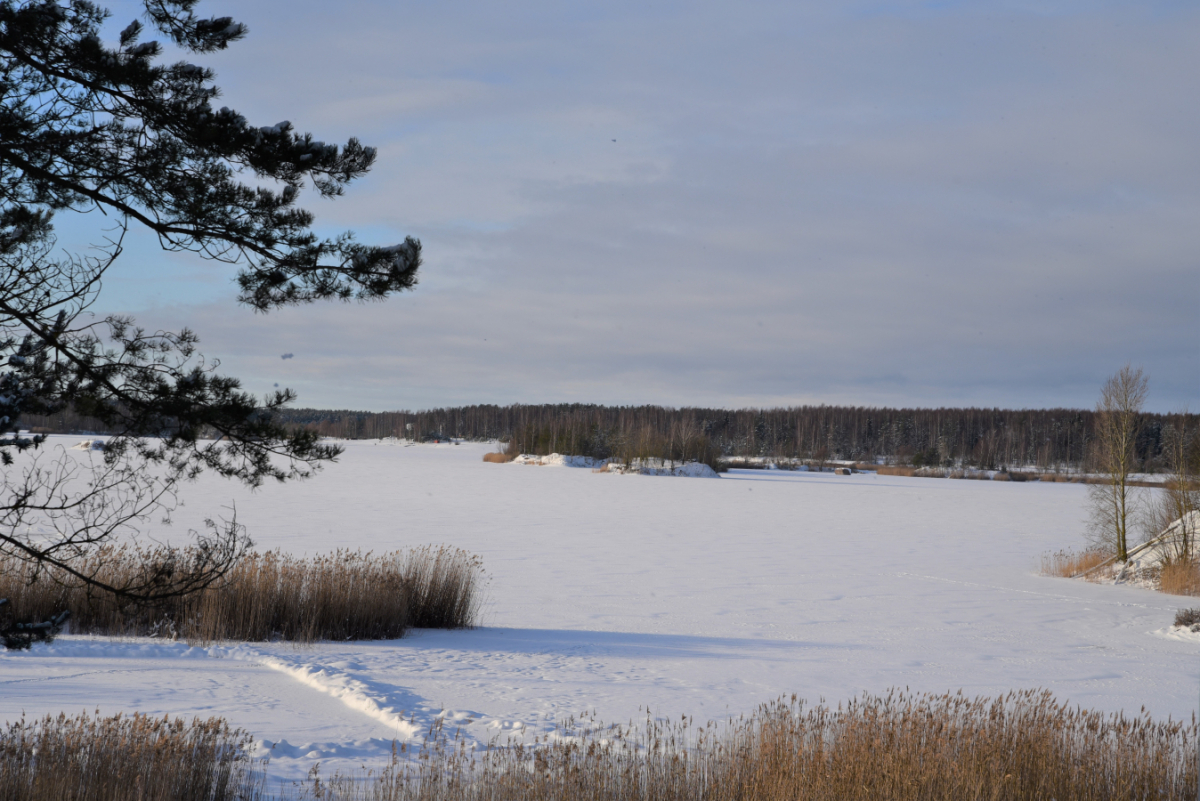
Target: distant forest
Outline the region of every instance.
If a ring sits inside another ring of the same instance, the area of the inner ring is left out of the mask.
[[[507,441],[515,437],[524,452],[541,453],[558,452],[605,456],[623,452],[622,444],[635,440],[680,443],[702,442],[725,457],[761,456],[808,460],[873,460],[882,457],[904,464],[960,464],[991,468],[1032,464],[1044,469],[1086,466],[1093,434],[1094,412],[1076,409],[1012,410],[967,408],[907,409],[824,406],[734,410],[648,406],[620,407],[574,404],[487,406],[483,405],[380,413],[341,410],[289,409],[279,415],[284,423],[336,438],[359,439],[393,437],[423,440],[454,438]],[[1164,434],[1169,427],[1197,430],[1200,414],[1144,414],[1136,451],[1143,471],[1157,468]],[[33,431],[104,433],[85,419],[65,413],[49,417],[28,417],[22,422]]]

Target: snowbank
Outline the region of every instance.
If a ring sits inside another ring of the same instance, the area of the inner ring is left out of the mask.
[[[611,473],[663,476],[719,478],[719,474],[708,465],[692,462],[677,464],[672,464],[659,460],[637,460],[629,467],[611,459],[597,459],[590,457],[565,455],[554,453],[547,456],[519,455],[511,463],[540,466],[555,466],[597,469]]]
[[[1129,563],[1137,570],[1160,567],[1164,561],[1184,555],[1181,552],[1186,544],[1192,558],[1200,557],[1200,545],[1195,541],[1200,532],[1200,511],[1193,511],[1172,523],[1159,535],[1129,551]]]
[[[546,456],[528,455],[522,454],[513,459],[512,463],[539,466],[552,466],[586,468],[598,468],[606,464],[607,460],[599,460],[591,457],[566,455],[555,453]]]
[[[1200,536],[1200,511],[1192,511],[1172,523],[1158,535],[1129,550],[1127,562],[1123,565],[1116,564],[1114,558],[1086,573],[1094,580],[1097,574],[1103,575],[1107,572],[1114,583],[1129,581],[1148,587],[1156,587],[1157,579],[1151,578],[1164,563],[1181,557],[1186,546],[1192,558],[1200,557],[1200,545],[1197,541]]]
[[[719,474],[706,464],[690,462],[673,466],[648,466],[636,465],[629,471],[642,475],[711,478],[719,478]]]

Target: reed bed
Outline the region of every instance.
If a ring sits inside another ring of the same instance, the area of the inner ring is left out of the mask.
[[[876,469],[877,474],[884,476],[895,476],[914,477],[917,473],[917,467],[901,466],[879,465]]]
[[[1098,567],[1111,560],[1111,554],[1101,549],[1088,549],[1081,552],[1077,552],[1068,549],[1042,555],[1040,571],[1043,575],[1072,578],[1079,576]]]
[[[1039,477],[1040,482],[1055,483],[1084,483],[1085,476],[1069,473],[1062,473],[1042,472]]]
[[[1200,565],[1192,561],[1181,560],[1165,563],[1159,571],[1159,591],[1170,594],[1192,596],[1200,596]]]
[[[329,555],[304,558],[278,552],[252,553],[242,559],[221,583],[192,595],[148,605],[125,602],[106,593],[90,592],[51,570],[36,576],[25,562],[0,559],[0,597],[11,601],[5,607],[15,620],[41,620],[68,609],[72,631],[101,634],[167,636],[202,643],[223,640],[252,641],[284,640],[298,641],[399,638],[410,628],[469,628],[475,623],[481,598],[482,569],[479,559],[461,550],[434,546],[380,554],[341,550]],[[125,547],[98,548],[87,567],[106,583],[118,585],[159,564],[163,552]]]
[[[219,719],[191,723],[140,716],[107,718],[48,718],[36,724],[10,724],[0,735],[0,797],[3,801],[190,799],[255,801],[317,798],[344,801],[685,801],[924,801],[928,799],[1099,801],[1193,798],[1196,793],[1196,723],[1094,712],[1060,703],[1047,691],[1027,690],[992,698],[891,692],[883,696],[865,696],[834,708],[796,699],[779,699],[724,725],[647,719],[639,725],[602,726],[586,715],[530,742],[509,742],[474,751],[461,738],[435,725],[420,750],[394,749],[392,762],[378,772],[320,778],[314,769],[307,781],[280,786],[278,796],[267,796],[258,763],[248,754],[249,740]]]
[[[256,761],[249,756],[250,739],[240,730],[231,730],[222,719],[196,720],[189,725],[182,720],[138,715],[103,718],[85,715],[50,717],[31,723],[22,720],[0,729],[0,799],[7,801],[206,801],[256,801],[262,797],[263,780]]]
[[[308,788],[309,797],[359,801],[615,801],[619,799],[745,801],[920,801],[935,799],[1007,801],[1098,801],[1193,798],[1196,792],[1196,726],[1174,721],[1155,722],[1148,716],[1107,715],[1059,704],[1048,692],[1018,691],[996,698],[967,698],[961,694],[919,695],[895,691],[885,696],[868,696],[834,708],[783,698],[725,726],[695,727],[690,719],[668,722],[649,720],[639,727],[592,727],[570,720],[539,744],[510,744],[475,753],[456,738],[444,737],[415,761],[398,757],[376,776],[335,776]]]
[[[873,470],[879,475],[910,477],[980,480],[989,480],[1003,482],[1044,482],[1090,484],[1105,484],[1109,482],[1108,478],[1098,475],[1070,474],[1045,472],[1039,473],[1028,470],[1017,470],[996,472],[985,470],[965,468],[921,467],[902,465],[865,465],[862,469],[866,471]],[[1139,479],[1132,479],[1127,482],[1128,486],[1146,488],[1162,488],[1170,483]]]

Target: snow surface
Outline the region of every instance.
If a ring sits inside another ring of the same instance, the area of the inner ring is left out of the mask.
[[[622,722],[645,714],[718,720],[787,693],[834,702],[895,686],[934,692],[962,689],[973,696],[1041,686],[1085,707],[1187,717],[1196,709],[1200,635],[1171,630],[1174,611],[1197,602],[1137,588],[1042,577],[1035,573],[1041,553],[1083,545],[1086,487],[1072,484],[1008,483],[764,470],[731,471],[714,482],[482,463],[486,445],[413,445],[349,442],[343,458],[310,482],[246,491],[211,478],[185,490],[188,505],[174,513],[176,537],[232,503],[260,546],[316,555],[340,547],[385,550],[435,542],[463,547],[482,556],[489,580],[482,628],[471,631],[419,631],[398,642],[227,645],[206,649],[165,641],[67,637],[28,652],[0,652],[0,720],[88,710],[223,716],[252,733],[272,756],[273,775],[299,778],[319,759],[323,771],[386,761],[394,739],[417,741],[439,715],[474,741],[543,733],[557,720],[592,709],[601,721]]]

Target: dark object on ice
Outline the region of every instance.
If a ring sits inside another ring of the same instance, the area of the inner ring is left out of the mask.
[[[61,631],[63,626],[70,614],[69,610],[65,610],[48,620],[37,623],[13,623],[0,626],[0,636],[3,640],[6,648],[10,650],[16,650],[29,649],[34,642],[51,642]],[[0,599],[0,606],[7,604],[7,599]]]
[[[834,469],[835,475],[850,475],[854,473],[853,468],[847,467],[839,467]]]
[[[1175,618],[1174,625],[1190,627],[1200,623],[1200,608],[1193,608],[1189,609],[1181,609],[1177,611]]]

